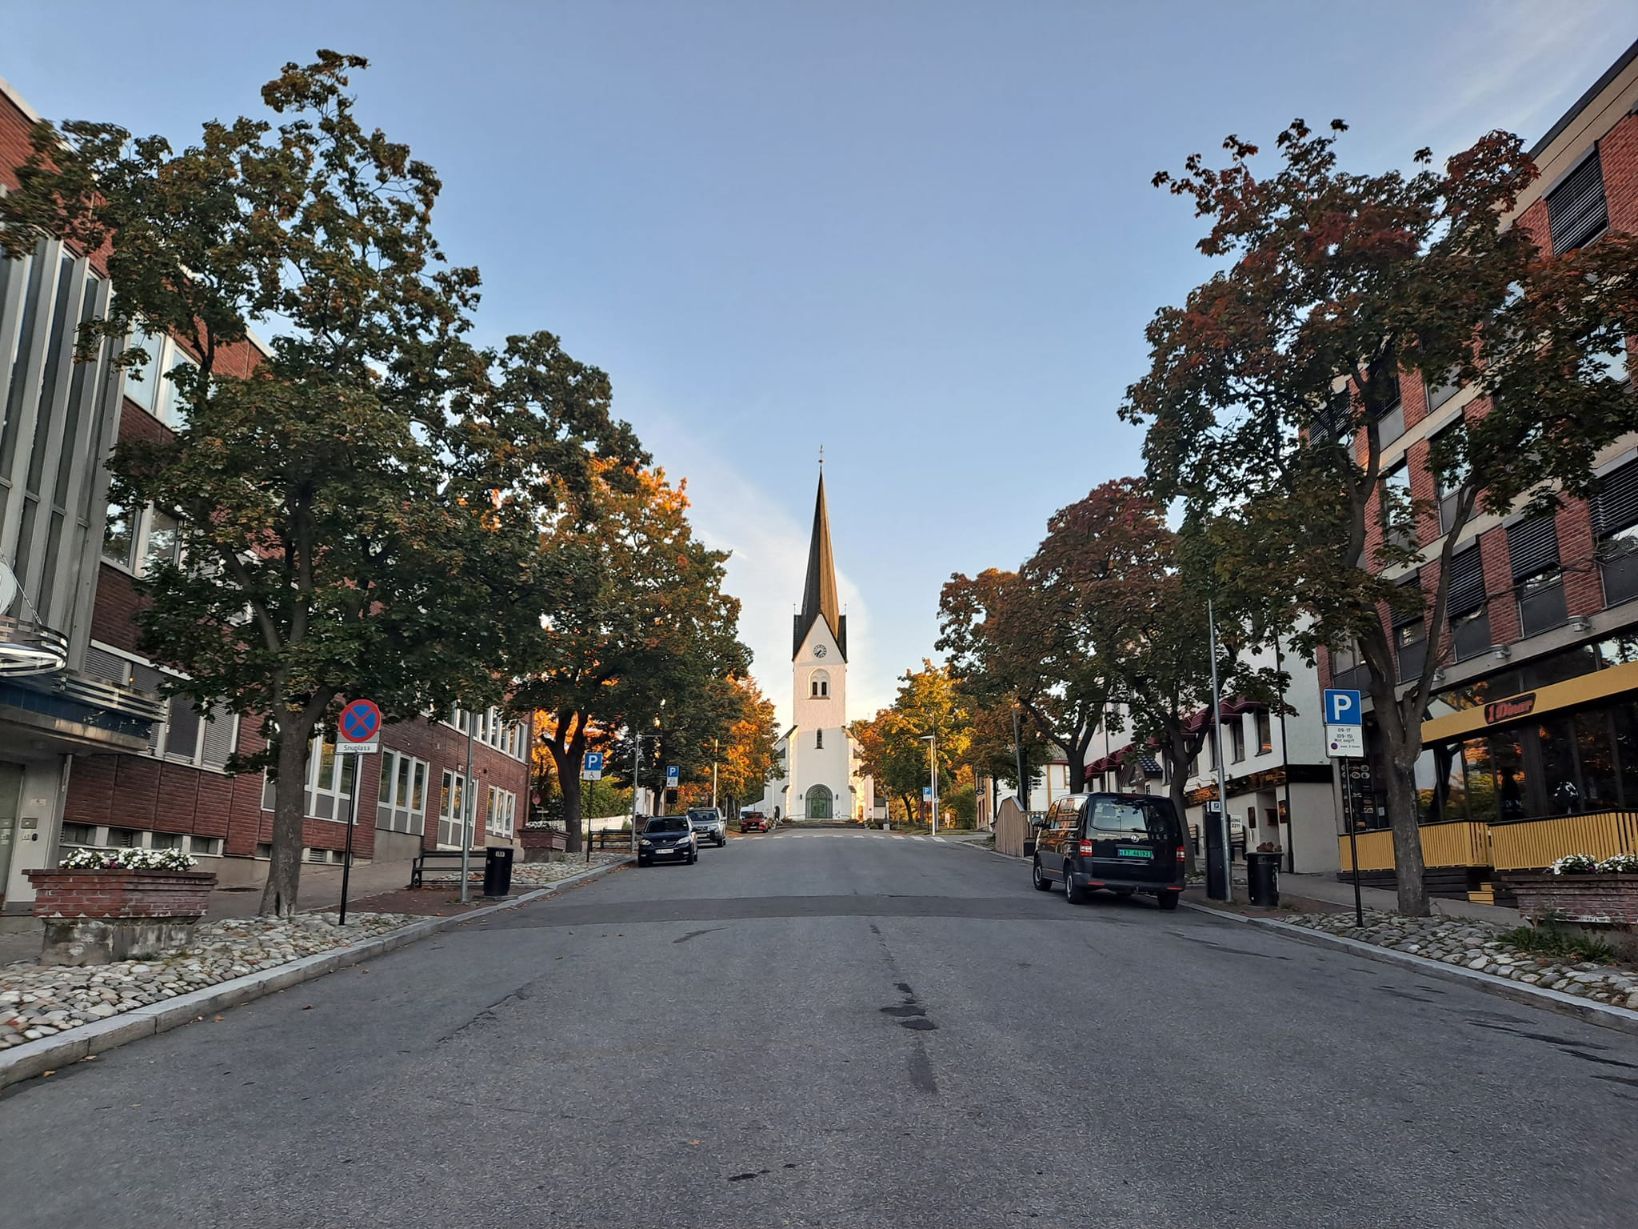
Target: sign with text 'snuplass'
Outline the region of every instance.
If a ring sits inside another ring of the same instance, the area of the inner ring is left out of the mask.
[[[379,708],[373,701],[366,699],[355,699],[347,703],[343,708],[337,723],[336,754],[378,754],[382,717]]]

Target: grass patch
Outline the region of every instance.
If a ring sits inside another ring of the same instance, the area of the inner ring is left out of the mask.
[[[1552,921],[1548,921],[1536,926],[1524,925],[1498,935],[1501,941],[1521,950],[1569,962],[1615,963],[1619,959],[1617,950],[1608,943]]]

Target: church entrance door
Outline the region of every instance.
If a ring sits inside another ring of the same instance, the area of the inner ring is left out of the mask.
[[[814,785],[806,793],[806,818],[811,819],[832,819],[832,792],[824,785]]]

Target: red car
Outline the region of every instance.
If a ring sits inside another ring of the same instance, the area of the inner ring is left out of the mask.
[[[765,832],[769,831],[769,825],[766,816],[759,812],[741,813],[739,824],[739,830],[742,834],[751,831]]]

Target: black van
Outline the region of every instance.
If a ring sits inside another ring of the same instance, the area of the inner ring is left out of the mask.
[[[1032,875],[1035,888],[1049,892],[1055,882],[1064,882],[1068,903],[1081,903],[1090,889],[1107,889],[1127,897],[1139,891],[1154,895],[1162,909],[1176,909],[1185,884],[1184,832],[1169,798],[1135,794],[1096,793],[1065,796],[1055,801],[1037,827]]]

